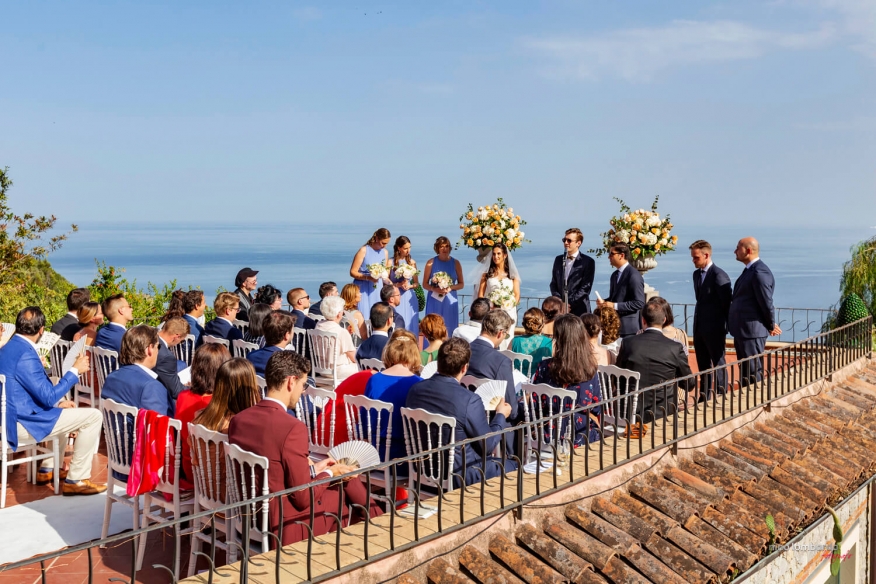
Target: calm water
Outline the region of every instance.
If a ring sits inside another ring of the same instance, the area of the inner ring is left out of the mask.
[[[164,224],[131,222],[127,223],[83,223],[64,248],[50,257],[55,269],[77,285],[88,285],[96,275],[95,258],[126,269],[126,276],[144,286],[149,281],[159,284],[176,279],[178,287],[199,286],[211,297],[220,285],[232,290],[234,277],[240,267],[249,266],[259,271],[259,283],[271,283],[284,291],[294,287],[305,287],[315,299],[319,283],[330,279],[341,285],[350,281],[349,268],[353,253],[368,239],[376,226],[343,226],[324,224]],[[736,279],[742,268],[732,254],[739,236],[754,235],[761,241],[761,256],[776,276],[775,305],[785,307],[826,307],[837,302],[841,264],[848,258],[850,246],[874,234],[869,228],[824,230],[787,228],[754,231],[744,228],[714,228],[702,229],[679,226],[673,231],[679,236],[681,249],[658,258],[659,267],[647,274],[645,280],[671,302],[693,302],[692,271],[687,244],[698,238],[708,239],[714,247],[714,261]],[[529,225],[524,230],[532,242],[513,254],[522,277],[521,295],[547,295],[553,258],[562,251],[563,226]],[[385,224],[395,236],[405,234],[413,241],[412,253],[421,268],[432,255],[432,244],[438,235],[447,235],[454,242],[459,234],[458,225],[407,224],[402,228],[390,220]],[[597,259],[596,288],[607,298],[610,267],[606,257]],[[467,274],[474,266],[476,253],[463,247],[453,253]],[[595,244],[603,225],[577,224],[585,232],[584,250]]]

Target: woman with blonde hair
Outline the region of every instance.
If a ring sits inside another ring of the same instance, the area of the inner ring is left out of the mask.
[[[368,266],[381,263],[388,268],[390,264],[387,248],[391,240],[391,232],[385,228],[379,228],[373,234],[366,244],[361,247],[354,256],[349,273],[361,293],[361,297],[358,303],[359,314],[370,314],[370,309],[373,304],[380,301],[380,290],[384,284],[390,283],[388,270],[385,278],[375,278],[369,273]]]
[[[249,361],[243,358],[233,358],[223,363],[217,371],[213,394],[208,406],[193,420],[194,424],[199,424],[211,430],[226,433],[232,417],[243,410],[256,404],[261,400],[261,391],[258,386],[254,367]]]
[[[97,335],[97,329],[103,323],[104,317],[100,304],[96,302],[90,301],[84,303],[79,309],[77,313],[77,318],[81,327],[78,332],[74,335],[73,340],[77,341],[84,336],[86,339],[86,345],[90,346],[93,345]]]
[[[448,332],[445,326],[444,319],[438,314],[429,314],[425,316],[420,324],[420,331],[428,343],[428,348],[420,352],[422,365],[437,360],[437,353],[440,347],[448,336]]]
[[[340,295],[344,302],[344,314],[355,319],[356,327],[351,333],[356,335],[361,339],[367,338],[367,331],[363,314],[358,308],[362,295],[360,288],[354,283],[350,283],[343,287]]]

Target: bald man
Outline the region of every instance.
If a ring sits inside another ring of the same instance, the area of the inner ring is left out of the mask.
[[[734,338],[734,345],[740,370],[740,386],[743,387],[761,380],[763,373],[763,358],[755,358],[743,362],[743,360],[763,353],[767,336],[779,335],[782,331],[775,321],[773,301],[775,282],[772,272],[759,258],[759,244],[754,237],[740,239],[735,250],[736,259],[746,266],[735,282],[728,318],[728,330]]]

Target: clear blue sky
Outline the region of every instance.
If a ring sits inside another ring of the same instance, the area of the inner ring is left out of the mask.
[[[645,207],[657,193],[676,221],[769,225],[776,223],[876,225],[876,83],[876,2],[865,0],[542,2],[211,2],[5,2],[0,19],[0,166],[11,167],[13,208],[58,214],[61,220],[210,220],[307,218],[379,224],[383,216],[455,223],[464,205],[503,197],[532,221],[588,222],[614,213],[613,195]]]

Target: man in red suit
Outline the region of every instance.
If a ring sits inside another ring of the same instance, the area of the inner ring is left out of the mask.
[[[305,424],[286,412],[297,403],[306,385],[309,362],[293,351],[279,351],[270,357],[266,366],[265,375],[267,384],[266,397],[259,403],[239,413],[232,418],[228,431],[230,443],[269,459],[269,488],[272,493],[307,484],[315,480],[346,474],[356,469],[328,459],[315,463],[308,458],[308,438]],[[295,522],[309,522],[311,500],[310,489],[302,489],[282,498],[283,520],[282,545],[288,545],[308,538],[308,530]],[[312,486],[314,506],[313,535],[318,536],[335,530],[338,524],[334,517],[338,512],[341,491],[339,483]],[[363,518],[362,507],[368,507],[372,517],[381,514],[380,508],[371,501],[364,484],[359,478],[347,479],[343,484],[343,517],[345,526],[350,523],[350,504],[358,505],[354,512],[358,520]],[[269,515],[271,530],[279,534],[280,511],[279,498],[271,499]]]

